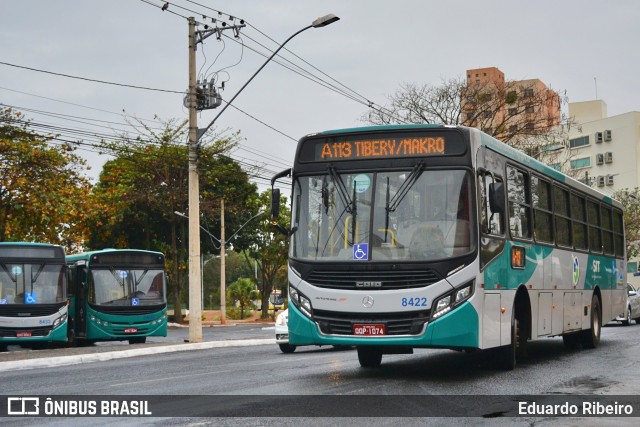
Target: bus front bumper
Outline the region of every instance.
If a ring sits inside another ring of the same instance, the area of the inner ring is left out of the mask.
[[[376,336],[332,335],[326,335],[320,332],[318,325],[312,320],[300,312],[293,304],[289,304],[289,318],[288,322],[289,334],[289,343],[293,345],[330,345],[361,346],[378,346],[424,348],[479,348],[479,320],[478,315],[472,304],[467,301],[436,320],[429,321],[421,334],[396,336],[392,335]]]

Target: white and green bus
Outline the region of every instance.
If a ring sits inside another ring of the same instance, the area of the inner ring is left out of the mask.
[[[293,167],[274,176],[271,185],[284,176],[292,176],[292,211],[288,270],[289,290],[289,342],[293,345],[356,345],[362,367],[379,367],[383,354],[412,353],[414,348],[445,348],[461,350],[496,349],[502,368],[513,369],[517,358],[525,354],[527,341],[560,335],[568,347],[597,348],[603,324],[626,312],[626,267],[623,215],[620,203],[512,148],[475,128],[435,125],[412,125],[357,128],[322,132],[300,139]],[[279,189],[272,189],[272,220],[279,214]]]
[[[56,245],[24,242],[0,242],[0,351],[6,350],[9,345],[34,346],[54,342],[67,342],[68,309],[67,290],[67,272],[64,248]]]

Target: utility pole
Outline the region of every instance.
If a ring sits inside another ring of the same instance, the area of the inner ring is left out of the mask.
[[[220,321],[222,325],[226,324],[226,275],[225,252],[226,248],[225,247],[226,243],[225,238],[225,223],[224,219],[225,215],[224,203],[224,199],[221,199],[221,236],[220,243],[221,247],[220,252],[221,259],[220,270],[220,287],[221,291],[220,300],[220,309],[221,313],[220,317]]]
[[[196,36],[195,32],[196,24],[194,17],[190,17],[188,21],[189,25],[189,95],[189,131],[188,154],[188,169],[189,241],[189,342],[202,342],[201,295],[200,234],[199,179],[197,165],[197,141],[196,82]]]

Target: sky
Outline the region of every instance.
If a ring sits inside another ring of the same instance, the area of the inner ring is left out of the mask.
[[[231,155],[247,167],[258,167],[260,177],[254,180],[263,190],[273,174],[291,166],[297,141],[304,135],[325,130],[360,126],[370,103],[382,107],[403,82],[436,85],[447,79],[465,76],[466,69],[497,66],[509,81],[537,78],[575,102],[603,99],[611,116],[640,110],[640,25],[640,3],[636,0],[599,1],[593,0],[488,0],[482,1],[460,0],[235,0],[172,0],[164,13],[161,0],[12,0],[0,0],[0,104],[22,111],[35,123],[62,128],[61,137],[93,143],[101,136],[134,131],[127,123],[139,119],[151,127],[160,126],[154,119],[187,119],[182,97],[188,85],[188,16],[211,26],[246,21],[237,39],[227,29],[221,42],[214,35],[198,46],[196,63],[200,76],[226,82],[221,97],[229,101],[279,44],[320,16],[333,13],[341,19],[326,27],[308,29],[292,39],[281,52],[284,58],[306,70],[295,72],[271,61],[214,124],[216,131],[240,131],[243,140]],[[87,175],[95,181],[108,157],[92,151],[81,151],[92,167]],[[198,114],[198,127],[205,128],[221,108]],[[112,85],[56,75],[52,73],[162,90],[148,90]]]

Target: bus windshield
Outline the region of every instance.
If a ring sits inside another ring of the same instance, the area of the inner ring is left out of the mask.
[[[164,272],[160,269],[93,269],[91,273],[91,287],[89,300],[92,305],[154,305],[166,303],[166,298],[164,294]]]
[[[290,256],[301,260],[358,262],[367,261],[428,261],[466,254],[474,250],[476,245],[473,229],[469,224],[472,217],[472,205],[471,175],[466,169],[428,170],[419,164],[411,169],[396,171],[360,172],[341,173],[331,169],[325,175],[299,176],[294,181],[292,239],[290,247]]]
[[[33,264],[19,263],[0,263],[0,304],[54,304],[66,301],[66,294],[64,272],[64,266],[60,265],[45,264],[37,263]]]

